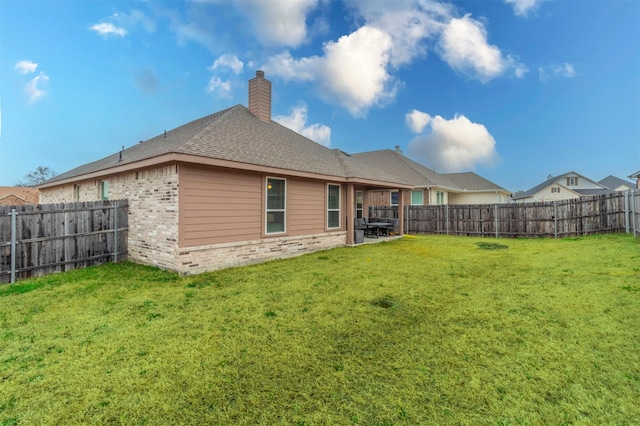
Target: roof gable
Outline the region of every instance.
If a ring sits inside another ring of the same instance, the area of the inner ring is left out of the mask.
[[[529,198],[536,194],[548,186],[556,184],[566,187],[567,186],[560,182],[560,181],[569,177],[577,177],[592,183],[592,188],[588,189],[584,188],[578,190],[581,192],[576,191],[577,188],[571,188],[572,191],[582,195],[586,195],[600,193],[602,189],[607,189],[606,187],[584,176],[573,171],[572,171],[556,176],[551,176],[543,182],[518,195],[513,197],[515,199]]]

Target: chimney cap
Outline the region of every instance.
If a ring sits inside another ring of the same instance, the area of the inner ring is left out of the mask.
[[[260,70],[257,70],[256,73],[256,77],[264,77],[264,71]]]

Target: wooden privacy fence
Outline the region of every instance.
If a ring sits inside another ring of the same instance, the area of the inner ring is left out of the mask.
[[[640,191],[626,191],[585,198],[550,202],[472,205],[405,206],[403,230],[409,233],[417,233],[497,237],[553,237],[558,238],[603,233],[630,233],[640,236]],[[380,206],[370,208],[370,216],[386,218],[398,217],[397,207]]]
[[[25,278],[100,264],[109,261],[125,260],[128,252],[128,201],[106,201],[17,206],[0,206],[0,283],[14,282],[19,278]]]

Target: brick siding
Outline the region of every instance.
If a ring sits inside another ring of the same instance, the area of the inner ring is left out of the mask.
[[[178,179],[177,166],[173,165],[102,178],[98,180],[92,179],[40,190],[40,203],[74,202],[74,185],[79,185],[80,201],[98,201],[100,180],[109,180],[109,200],[125,199],[129,200],[129,236],[128,247],[130,260],[136,262],[160,267],[164,269],[178,270],[177,258],[178,240]]]
[[[236,243],[231,243],[194,247],[186,247],[178,249],[179,261],[177,272],[184,275],[195,274],[234,266],[238,266],[262,262],[276,259],[292,257],[306,253],[323,250],[345,245],[346,237],[346,232],[340,231],[338,232],[327,233],[305,236],[272,238]]]

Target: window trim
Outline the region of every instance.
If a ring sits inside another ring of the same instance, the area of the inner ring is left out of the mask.
[[[411,193],[411,205],[424,205],[424,190],[420,189],[418,190],[412,190]],[[420,193],[420,203],[414,203],[414,198],[413,200],[414,194],[415,193]]]
[[[73,189],[73,196],[74,202],[79,202],[80,200],[80,185],[78,184],[74,184]]]
[[[102,201],[108,201],[109,199],[109,181],[107,180],[101,180],[100,182],[99,180],[98,194],[98,198]]]
[[[390,198],[389,203],[390,201],[390,206],[398,206],[399,204],[400,198],[400,191],[398,190],[391,190],[390,193]],[[397,199],[397,203],[394,204],[393,201],[393,194],[396,193],[398,198]]]
[[[436,190],[436,205],[445,205],[445,193],[444,191]]]
[[[271,176],[265,176],[264,197],[264,235],[268,236],[275,235],[284,235],[287,231],[287,191],[288,183],[286,178]],[[269,209],[268,196],[268,190],[269,180],[278,180],[284,182],[284,209]],[[269,232],[268,227],[268,216],[270,212],[283,212],[283,231],[273,232]]]
[[[341,229],[341,196],[342,196],[341,191],[341,184],[328,183],[326,187],[326,206],[327,210],[326,221],[326,229],[330,229],[333,230],[337,229]],[[331,187],[338,187],[338,208],[330,208],[329,203],[330,199],[329,192]],[[329,223],[329,213],[338,211],[338,226],[332,227]]]
[[[355,214],[356,218],[364,218],[364,191],[360,190],[356,190],[358,191],[355,191]],[[362,199],[361,207],[359,209],[358,206],[358,195],[359,193]]]

